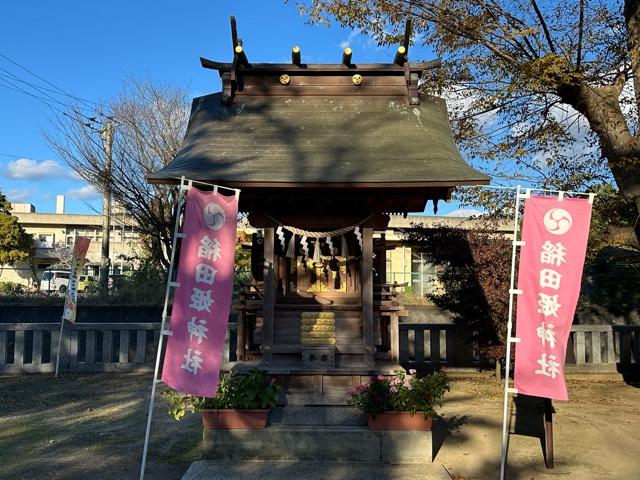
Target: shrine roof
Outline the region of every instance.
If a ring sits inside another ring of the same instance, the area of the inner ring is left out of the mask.
[[[349,187],[450,186],[489,183],[489,177],[468,165],[455,145],[444,100],[420,94],[418,105],[409,105],[403,95],[277,95],[273,96],[247,95],[239,96],[231,103],[223,101],[222,92],[194,99],[185,138],[174,160],[160,171],[147,175],[150,183],[174,183],[181,177],[236,187]]]

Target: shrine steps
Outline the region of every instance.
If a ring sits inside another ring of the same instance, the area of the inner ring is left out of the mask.
[[[264,462],[260,461],[222,462],[202,460],[193,463],[181,480],[244,480],[249,479],[272,480],[365,480],[451,480],[449,476],[441,465],[406,464],[402,465],[382,465],[378,463],[313,462],[277,461]]]

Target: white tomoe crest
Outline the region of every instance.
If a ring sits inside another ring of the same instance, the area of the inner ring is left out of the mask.
[[[217,230],[221,229],[224,224],[226,220],[226,214],[223,208],[218,204],[213,202],[206,205],[203,211],[203,216],[205,223],[209,228],[213,230]]]
[[[546,212],[543,218],[543,222],[546,230],[550,233],[556,235],[561,235],[567,233],[572,226],[572,216],[566,210],[559,208],[553,208]]]

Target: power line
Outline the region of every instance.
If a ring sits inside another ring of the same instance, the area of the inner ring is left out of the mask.
[[[21,156],[9,154],[1,152],[0,151],[0,156],[3,156],[17,158],[26,158],[25,156]]]
[[[103,117],[109,120],[116,121],[113,115],[106,114],[102,111],[103,104],[72,94],[21,64],[5,55],[0,52],[0,57],[4,59],[45,83],[54,88],[52,89],[28,81],[1,67],[0,69],[8,74],[16,80],[27,85],[36,90],[41,94],[45,95],[54,101],[64,106],[75,113],[80,115],[91,122],[100,123],[95,116],[88,116],[78,111],[80,109],[95,113],[98,116]],[[46,93],[44,90],[55,94],[64,96],[77,102],[84,104],[84,106],[80,105],[70,105],[59,100]],[[72,118],[69,114],[63,113]]]
[[[0,52],[0,57],[1,57],[44,82],[57,90],[63,94],[76,100],[86,104],[92,104],[97,106],[101,106],[99,103],[79,97],[68,92],[53,83],[41,76],[35,73],[26,67],[5,55]]]

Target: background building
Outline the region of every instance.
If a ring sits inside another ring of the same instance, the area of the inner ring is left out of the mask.
[[[56,213],[36,213],[34,205],[27,203],[11,203],[11,210],[27,233],[33,236],[35,249],[35,257],[33,263],[37,277],[42,279],[42,273],[48,269],[57,268],[65,269],[65,262],[68,263],[75,236],[83,236],[91,239],[86,265],[87,273],[97,276],[100,262],[102,235],[102,214],[67,214],[64,210],[64,196],[59,194],[56,198]],[[133,224],[123,211],[115,207],[112,212],[110,235],[110,253],[111,273],[118,274],[135,267],[129,259],[139,252],[139,235],[134,231]],[[0,281],[14,282],[26,285],[32,284],[34,271],[27,262],[18,262],[13,267],[4,265],[0,271]]]

